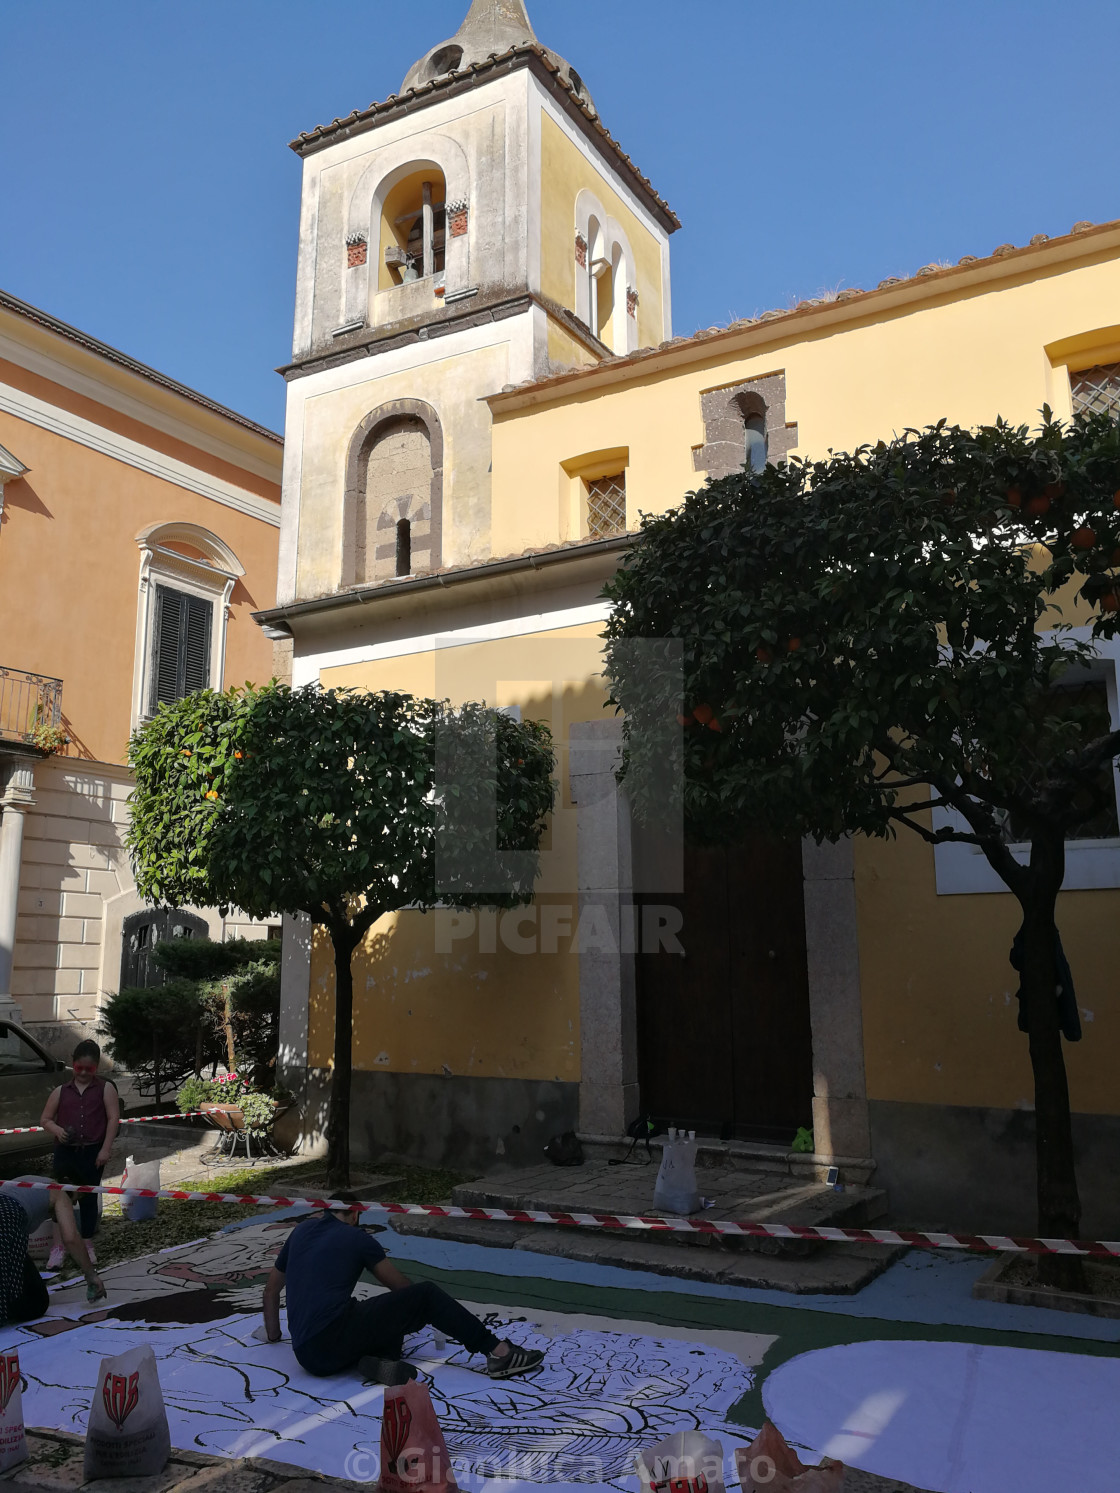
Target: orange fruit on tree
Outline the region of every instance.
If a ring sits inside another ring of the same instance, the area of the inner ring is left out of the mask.
[[[773,658],[772,650],[764,644],[756,648],[755,653],[756,659],[761,663],[767,664],[771,662]]]
[[[1041,515],[1045,514],[1049,511],[1051,504],[1051,500],[1049,496],[1044,493],[1031,498],[1026,505],[1027,512],[1033,515]]]
[[[1114,493],[1113,502],[1115,507],[1120,509],[1120,490],[1118,490]]]
[[[803,646],[801,637],[793,636],[787,642],[786,646],[788,652],[795,652],[800,650]]]
[[[1073,531],[1071,538],[1072,545],[1079,550],[1088,550],[1094,546],[1097,536],[1095,530],[1088,526],[1082,526]]]
[[[695,707],[693,714],[695,719],[702,725],[706,725],[714,718],[714,709],[708,704],[702,704]]]
[[[1115,591],[1110,591],[1103,594],[1100,600],[1101,611],[1113,613],[1120,610],[1120,595]]]
[[[721,724],[718,719],[714,718],[708,722],[708,729],[717,732],[722,733],[723,729]]]
[[[1022,491],[1020,487],[1016,486],[1010,486],[1006,492],[1006,499],[1009,505],[1015,508],[1019,508],[1022,503]]]
[[[683,727],[689,725],[692,721],[693,717],[690,715],[686,715],[678,713],[676,719],[677,719],[677,723]]]

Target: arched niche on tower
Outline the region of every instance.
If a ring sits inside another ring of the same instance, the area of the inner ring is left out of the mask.
[[[460,143],[447,136],[433,132],[400,142],[378,153],[358,178],[348,201],[342,252],[345,257],[343,324],[380,325],[408,314],[419,295],[431,296],[436,284],[442,284],[447,297],[470,286],[470,253],[471,181],[468,158]],[[386,279],[384,257],[387,244],[386,205],[392,208],[394,195],[408,194],[414,185],[422,201],[421,187],[425,177],[443,194],[445,240],[443,273],[415,289],[409,285],[381,282]]]
[[[365,417],[352,436],[347,453],[344,504],[342,586],[380,583],[398,576],[424,574],[441,566],[444,444],[442,426],[436,409],[422,400],[402,399],[383,404]]]
[[[591,190],[583,188],[576,198],[576,278],[574,308],[576,314],[600,340],[618,356],[633,351],[638,343],[635,259],[628,236],[620,223],[606,212],[601,201]]]

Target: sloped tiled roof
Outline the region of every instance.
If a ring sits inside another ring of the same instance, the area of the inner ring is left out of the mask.
[[[548,49],[536,43],[511,46],[502,54],[493,54],[484,62],[477,62],[379,102],[303,133],[290,143],[290,149],[301,155],[309,154],[352,132],[411,106],[418,100],[425,100],[487,78],[501,68],[516,64],[522,59],[536,59],[549,75],[554,88],[560,91],[615,158],[623,173],[658,210],[670,232],[682,226],[675,213],[600,120],[598,113],[579,93]]]
[[[879,282],[874,290],[844,289],[831,296],[803,300],[793,307],[770,309],[754,317],[737,320],[725,327],[714,326],[623,355],[611,355],[592,365],[561,370],[548,376],[506,386],[488,402],[499,406],[503,399],[593,378],[604,370],[625,368],[670,353],[693,350],[699,345],[729,340],[759,325],[783,323],[774,329],[784,333],[787,325],[793,330],[799,320],[807,320],[822,309],[838,303],[867,302],[872,311],[877,297],[885,301],[901,287],[943,284],[983,267],[1011,258],[1027,258],[1042,250],[1060,249],[1074,241],[1120,228],[1120,219],[1098,224],[1080,220],[1067,234],[1053,238],[1041,233],[1033,236],[1027,245],[1002,244],[986,256],[965,255],[954,265],[935,263],[925,265],[910,276],[890,276]]]

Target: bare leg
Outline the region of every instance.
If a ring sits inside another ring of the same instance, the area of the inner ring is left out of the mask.
[[[54,1192],[52,1196],[52,1207],[57,1228],[61,1236],[62,1243],[84,1277],[89,1288],[100,1296],[105,1295],[105,1289],[90,1260],[85,1241],[81,1237],[78,1230],[74,1209],[70,1196],[64,1192]]]

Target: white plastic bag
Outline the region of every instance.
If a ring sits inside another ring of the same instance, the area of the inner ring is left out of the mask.
[[[682,1215],[688,1215],[701,1211],[702,1201],[696,1185],[696,1140],[670,1129],[655,1187],[654,1208],[661,1212]]]
[[[141,1345],[121,1355],[103,1358],[94,1389],[84,1453],[84,1480],[155,1475],[162,1471],[171,1454],[170,1431],[152,1348]]]
[[[160,1186],[160,1161],[135,1164],[133,1157],[128,1157],[122,1181],[122,1187],[157,1191]],[[122,1211],[126,1219],[133,1222],[149,1220],[156,1216],[158,1202],[156,1198],[139,1197],[135,1192],[126,1191],[122,1198]]]
[[[677,1433],[655,1446],[640,1453],[636,1460],[637,1471],[641,1480],[642,1493],[724,1493],[723,1470],[724,1454],[722,1444],[695,1430]]]
[[[4,1472],[27,1458],[27,1451],[22,1404],[22,1383],[18,1355],[14,1349],[0,1354],[0,1472]]]

